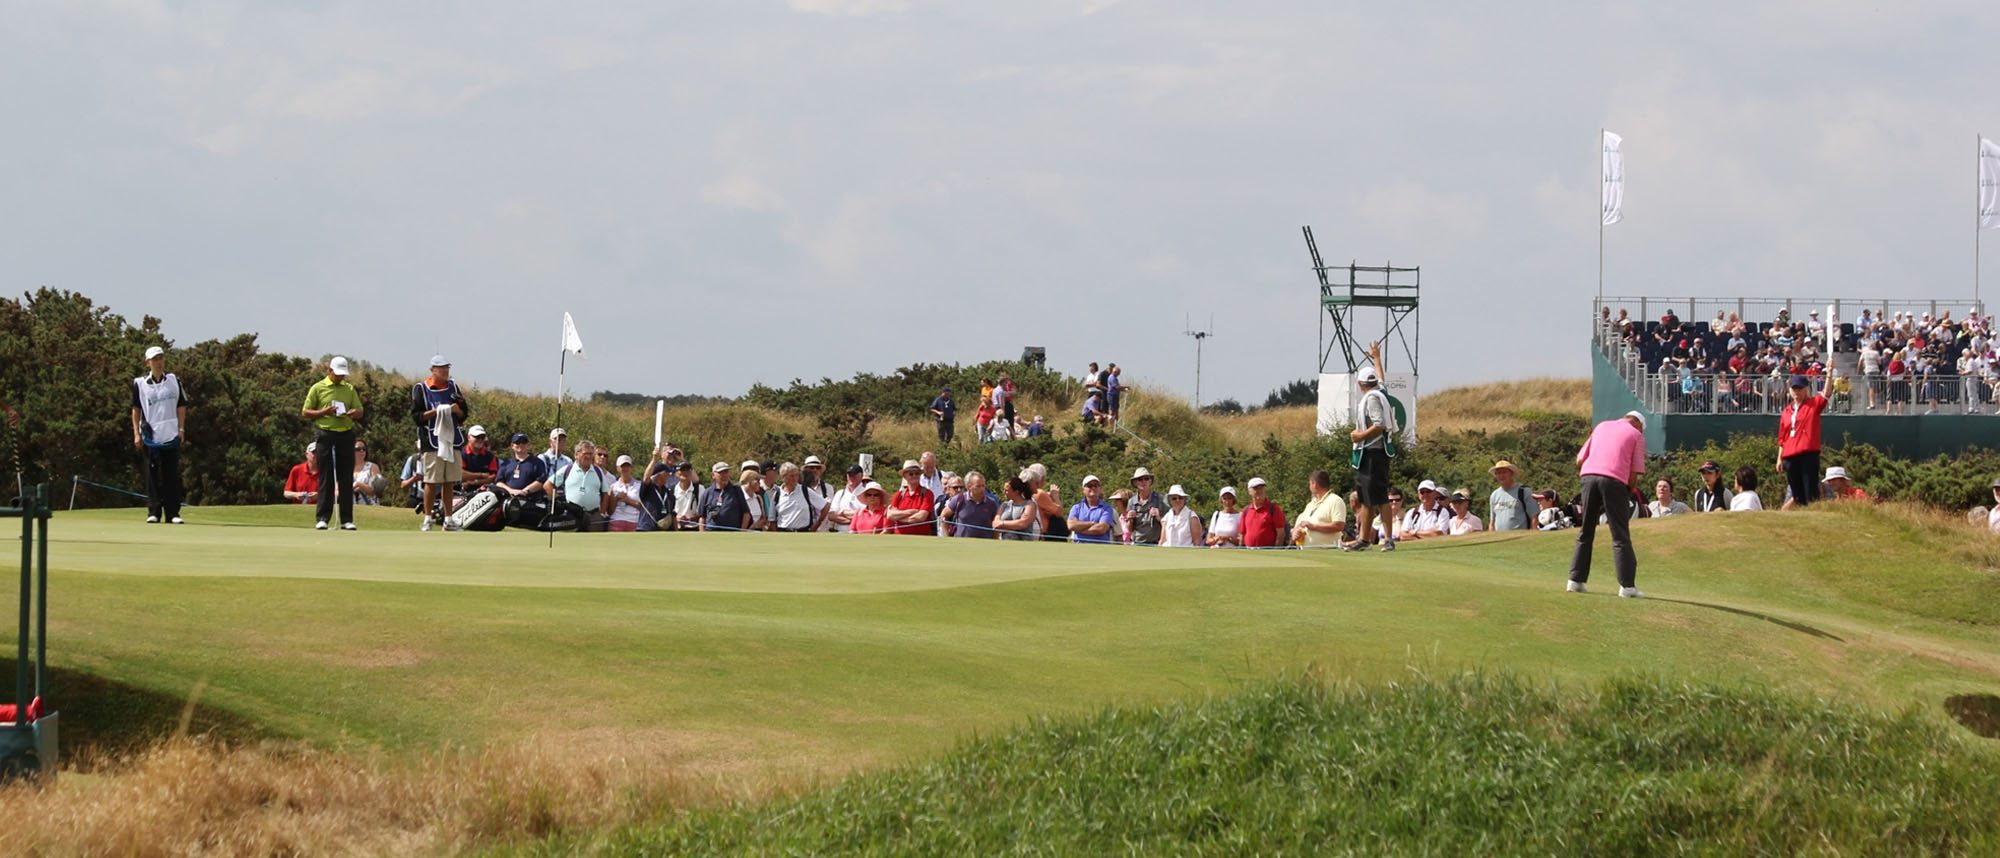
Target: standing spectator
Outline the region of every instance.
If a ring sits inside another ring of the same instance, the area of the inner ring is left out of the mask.
[[[1460,488],[1452,493],[1449,498],[1449,506],[1451,513],[1447,526],[1447,534],[1451,536],[1475,535],[1485,529],[1479,517],[1470,510],[1470,489]]]
[[[1332,491],[1331,475],[1323,469],[1313,471],[1309,478],[1309,490],[1312,497],[1301,510],[1292,529],[1292,542],[1301,546],[1332,548],[1343,547],[1342,538],[1348,519],[1347,505],[1338,492]],[[1365,534],[1357,532],[1354,542],[1349,544],[1365,547],[1370,541]]]
[[[930,451],[925,451],[920,456],[921,473],[919,480],[922,486],[935,497],[943,494],[946,488],[947,474],[941,470],[939,460],[936,454]]]
[[[1699,470],[1702,485],[1695,494],[1694,510],[1698,512],[1712,512],[1732,509],[1732,492],[1722,481],[1719,464],[1713,460],[1703,462]]]
[[[335,356],[329,361],[326,376],[310,387],[301,409],[301,418],[312,421],[316,431],[315,441],[319,480],[315,529],[325,531],[337,504],[342,530],[356,530],[352,517],[353,495],[353,453],[356,425],[363,412],[360,394],[347,380],[348,362],[343,356]]]
[[[649,474],[640,482],[639,495],[641,510],[638,522],[638,532],[670,531],[674,529],[675,521],[673,513],[673,479],[677,469],[656,461],[649,465]]]
[[[937,435],[941,445],[948,446],[952,444],[955,433],[955,420],[956,408],[949,386],[945,386],[937,396],[930,403],[929,410],[937,424]]]
[[[846,532],[850,530],[855,513],[864,508],[860,494],[869,481],[864,479],[864,469],[857,464],[849,467],[846,472],[846,483],[842,488],[834,492],[830,497],[825,517],[832,532]]]
[[[725,462],[716,462],[711,469],[713,481],[711,486],[702,492],[700,504],[701,516],[700,529],[705,532],[741,532],[751,530],[753,525],[751,509],[752,503],[742,488],[731,483],[731,467]]]
[[[1107,544],[1112,543],[1112,534],[1115,514],[1112,508],[1103,498],[1100,479],[1095,475],[1087,475],[1081,485],[1083,499],[1069,509],[1067,523],[1071,542]]]
[[[1511,462],[1504,459],[1496,462],[1489,471],[1496,479],[1498,486],[1489,497],[1488,527],[1496,531],[1535,530],[1534,518],[1537,508],[1532,502],[1527,489],[1516,482],[1517,469]]]
[[[1366,523],[1380,512],[1387,499],[1392,438],[1398,428],[1391,402],[1381,388],[1383,369],[1379,340],[1370,344],[1368,351],[1371,364],[1361,369],[1356,379],[1363,392],[1358,408],[1358,415],[1350,435],[1359,501],[1355,508],[1356,521]],[[1374,534],[1361,529],[1349,550],[1365,550]],[[1391,526],[1387,537],[1382,542],[1381,551],[1394,550],[1396,534],[1392,521],[1384,521]]]
[[[1866,410],[1872,411],[1877,408],[1881,397],[1883,357],[1879,342],[1869,335],[1858,355],[1859,367],[1863,375],[1867,395]],[[1864,325],[1857,327],[1857,331],[1865,329]]]
[[[1007,372],[1001,372],[998,377],[994,398],[1001,418],[1011,431],[1017,428],[1016,420],[1015,399],[1018,388]]]
[[[491,484],[497,472],[498,463],[496,455],[492,449],[485,428],[479,425],[474,425],[466,430],[467,439],[462,458],[462,478],[459,489],[462,496],[469,497],[480,489]]]
[[[1043,416],[1038,414],[1034,416],[1033,421],[1027,426],[1026,433],[1027,437],[1034,438],[1041,437],[1047,433],[1047,428]]]
[[[1033,500],[1033,490],[1024,476],[1015,476],[1005,483],[1005,500],[1000,506],[994,526],[1002,540],[1039,540],[1042,529],[1042,513]]]
[[[1692,510],[1687,505],[1674,498],[1674,486],[1671,479],[1663,478],[1655,483],[1655,500],[1648,505],[1651,517],[1663,517],[1688,513]]]
[[[1086,399],[1091,394],[1097,394],[1101,397],[1104,392],[1105,376],[1101,371],[1097,362],[1093,361],[1088,364],[1084,380]]]
[[[1113,511],[1113,529],[1111,535],[1111,542],[1123,545],[1130,545],[1132,537],[1126,522],[1126,514],[1131,492],[1127,489],[1118,489],[1105,496]]]
[[[792,462],[785,462],[778,469],[780,484],[768,492],[769,520],[772,531],[798,533],[813,531],[820,523],[827,501],[814,487],[803,484],[801,469]]]
[[[317,501],[320,482],[319,477],[319,461],[316,454],[317,442],[306,445],[304,460],[290,468],[283,489],[283,496],[287,501],[303,504],[313,504]]]
[[[994,440],[993,426],[996,410],[991,401],[991,396],[982,397],[975,413],[975,420],[978,439],[978,444],[986,444]]]
[[[1280,505],[1268,497],[1267,483],[1262,477],[1252,477],[1247,485],[1250,495],[1250,503],[1243,511],[1240,522],[1242,533],[1242,546],[1248,548],[1264,548],[1281,546],[1287,530],[1285,515]]]
[[[693,463],[684,461],[676,465],[675,480],[672,490],[673,529],[679,531],[701,531],[702,519],[701,502],[703,490],[697,479]]]
[[[1758,480],[1756,469],[1746,465],[1739,468],[1735,475],[1735,493],[1729,498],[1729,511],[1760,511],[1764,508],[1756,491]]]
[[[380,488],[384,481],[378,466],[368,460],[366,442],[357,439],[354,448],[355,463],[353,479],[353,490],[356,503],[371,506],[378,505]]]
[[[546,472],[551,475],[555,474],[574,463],[572,457],[562,454],[562,446],[566,439],[566,433],[564,429],[558,427],[551,430],[548,437],[548,449],[537,455],[543,462]]]
[[[1209,547],[1242,547],[1241,515],[1236,490],[1232,487],[1224,487],[1218,492],[1219,508],[1210,518],[1206,543]]]
[[[1853,484],[1843,467],[1836,466],[1826,469],[1825,486],[1828,498],[1832,500],[1853,500],[1866,501],[1871,499],[1868,493],[1860,487]]]
[[[1168,502],[1152,491],[1155,479],[1148,469],[1142,467],[1135,470],[1131,483],[1134,491],[1122,516],[1126,531],[1132,535],[1131,542],[1135,544],[1158,545],[1162,540],[1162,519],[1168,510]]]
[[[892,532],[901,535],[933,535],[932,512],[937,494],[924,484],[924,468],[912,460],[905,460],[901,469],[902,485],[891,500],[887,515],[897,526]],[[943,476],[939,473],[938,478],[941,490]]]
[[[608,517],[608,530],[612,532],[637,532],[645,508],[640,497],[641,485],[635,474],[635,463],[630,455],[620,455],[616,461],[617,476],[608,489],[611,506]]]
[[[942,514],[951,524],[953,536],[992,539],[998,534],[994,526],[1002,508],[997,499],[987,491],[987,483],[985,477],[977,471],[969,471],[964,477],[964,492],[956,495],[948,502]]]
[[[1567,591],[1585,593],[1598,521],[1603,517],[1610,529],[1620,598],[1636,598],[1644,596],[1636,587],[1636,556],[1630,543],[1629,526],[1634,483],[1645,468],[1644,415],[1632,410],[1620,418],[1602,422],[1595,427],[1575,458],[1580,466],[1583,499],[1581,529],[1573,555]]]
[[[1120,409],[1122,397],[1124,390],[1121,377],[1121,370],[1116,363],[1111,363],[1105,371],[1104,385],[1105,409],[1108,422],[1116,422],[1120,417],[1121,413]]]
[[[454,506],[455,485],[462,477],[463,472],[459,452],[465,444],[465,432],[458,425],[469,414],[469,406],[455,382],[450,377],[451,367],[444,355],[433,355],[429,377],[412,385],[410,414],[417,427],[418,448],[422,456],[424,491],[421,531],[429,531],[434,520],[445,522],[447,531],[456,528],[448,522]]]
[[[1170,487],[1166,495],[1169,507],[1162,520],[1163,535],[1161,544],[1168,547],[1196,547],[1206,543],[1201,517],[1188,504],[1188,496],[1182,485],[1176,484]]]
[[[1108,421],[1101,399],[1102,394],[1098,392],[1092,392],[1087,395],[1082,408],[1081,416],[1086,424],[1107,425]]]
[[[825,466],[823,460],[818,455],[808,455],[801,466],[800,483],[818,493],[822,506],[822,513],[815,530],[822,531],[828,530],[828,523],[823,509],[833,496],[833,488],[824,480]]]
[[[1034,463],[1024,470],[1023,476],[1034,490],[1034,499],[1042,520],[1042,538],[1046,540],[1061,541],[1069,539],[1070,535],[1066,510],[1063,506],[1059,486],[1048,483],[1046,468],[1040,463]]]
[[[862,507],[853,513],[849,532],[867,534],[894,533],[894,523],[890,516],[890,511],[885,508],[883,487],[876,482],[870,481],[862,486],[858,495]]]
[[[1783,504],[1784,509],[1807,506],[1819,497],[1819,473],[1821,446],[1821,416],[1827,404],[1826,392],[1830,387],[1833,375],[1830,371],[1824,378],[1821,395],[1811,395],[1808,380],[1804,375],[1794,375],[1790,381],[1791,399],[1781,411],[1778,432],[1780,453],[1774,469],[1786,476],[1791,495]]]
[[[1988,514],[1988,521],[1989,533],[2000,534],[2000,478],[1996,478],[1989,486],[1994,497],[1994,503]]]
[[[143,353],[147,373],[132,379],[131,418],[134,448],[142,454],[148,510],[146,523],[182,524],[183,485],[179,462],[186,424],[188,400],[176,376],[165,371],[164,348],[152,345]]]

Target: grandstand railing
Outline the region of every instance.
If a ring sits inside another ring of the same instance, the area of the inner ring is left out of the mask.
[[[1984,309],[1975,302],[1818,299],[1604,297],[1593,303],[1591,315],[1592,344],[1646,409],[1655,413],[1777,414],[1789,396],[1789,375],[1773,373],[1684,373],[1670,365],[1654,369],[1624,339],[1616,324],[1605,324],[1606,309],[1614,323],[1621,308],[1644,331],[1651,331],[1668,311],[1695,332],[1710,332],[1715,314],[1734,314],[1761,337],[1785,319],[1790,322],[1810,321],[1814,312],[1833,306],[1834,337],[1834,354],[1827,359],[1839,372],[1829,414],[1994,414],[2000,377],[1945,374],[1910,375],[1894,378],[1883,375],[1864,376],[1855,371],[1853,353],[1861,336],[1853,327],[1864,309],[1875,319],[1893,318],[1896,313],[1962,320]]]

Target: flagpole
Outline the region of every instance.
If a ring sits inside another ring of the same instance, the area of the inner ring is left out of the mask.
[[[1980,245],[1981,221],[1983,213],[1980,209],[1982,192],[1984,148],[1983,132],[1976,135],[1975,180],[1975,266],[1974,301],[1975,307],[1980,307]]]
[[[1604,174],[1603,160],[1604,156],[1604,128],[1600,126],[1599,150],[1600,209],[1597,215],[1598,228],[1598,298],[1601,305],[1604,295],[1604,218],[1603,203],[1604,185],[1608,178]]]

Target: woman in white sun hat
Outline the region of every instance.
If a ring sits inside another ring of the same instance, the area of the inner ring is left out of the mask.
[[[1187,505],[1188,497],[1182,485],[1176,484],[1170,487],[1166,494],[1168,509],[1161,519],[1162,545],[1168,547],[1193,547],[1204,544],[1204,530],[1200,517]]]
[[[1238,503],[1235,487],[1224,487],[1217,493],[1221,507],[1211,516],[1207,530],[1206,544],[1211,547],[1242,547],[1241,525],[1241,508]]]

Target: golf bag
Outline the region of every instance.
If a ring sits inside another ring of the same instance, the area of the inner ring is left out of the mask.
[[[448,518],[448,522],[462,530],[473,531],[499,531],[504,527],[502,501],[498,494],[492,491],[481,491],[464,501]]]
[[[506,499],[504,503],[503,521],[506,526],[520,528],[541,530],[548,519],[548,509],[546,503],[536,499],[514,497]]]

